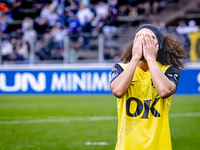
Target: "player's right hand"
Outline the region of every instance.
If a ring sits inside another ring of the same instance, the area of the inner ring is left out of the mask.
[[[142,44],[144,41],[144,37],[141,33],[137,33],[133,42],[132,53],[132,59],[137,59],[139,61],[141,58],[143,54],[142,45]]]

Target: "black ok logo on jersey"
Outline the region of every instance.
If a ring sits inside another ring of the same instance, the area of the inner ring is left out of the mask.
[[[128,116],[132,117],[136,117],[140,115],[142,113],[143,109],[143,104],[139,99],[132,97],[130,98],[126,101],[126,112]],[[150,104],[151,100],[144,100],[144,110],[143,114],[141,118],[148,119],[149,111],[150,110],[153,116],[156,117],[160,117],[160,114],[159,113],[154,107],[159,100],[161,98],[156,98],[152,105],[151,106],[150,108]],[[130,112],[130,104],[133,100],[134,101],[137,103],[137,107],[135,112],[133,113]]]

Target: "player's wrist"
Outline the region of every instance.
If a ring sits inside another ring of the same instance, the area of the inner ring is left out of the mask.
[[[149,57],[150,58],[145,58],[148,64],[149,65],[153,63],[153,64],[157,62],[155,58]]]
[[[132,58],[130,62],[130,64],[137,64],[138,63],[140,59],[136,58]]]
[[[152,61],[156,61],[155,57],[145,57],[145,58],[147,62],[150,61],[148,62]]]
[[[139,62],[139,61],[141,58],[141,56],[133,56],[131,59],[132,63],[133,61],[136,62],[134,61],[138,62]]]

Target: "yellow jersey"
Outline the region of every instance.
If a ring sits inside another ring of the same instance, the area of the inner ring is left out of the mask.
[[[127,91],[122,98],[117,98],[118,116],[118,129],[117,142],[115,150],[171,150],[171,139],[169,126],[168,115],[171,100],[171,96],[165,99],[160,98],[152,82],[150,71],[144,71],[137,66],[130,86]],[[178,68],[168,65],[163,65],[158,62],[158,64],[162,72],[171,80],[177,84],[179,79],[180,72],[179,72]],[[111,82],[126,68],[128,64],[116,64],[113,68],[111,75]]]

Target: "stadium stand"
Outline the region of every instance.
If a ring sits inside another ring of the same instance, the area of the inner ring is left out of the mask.
[[[121,51],[127,42],[131,42],[132,37],[135,30],[141,23],[151,23],[160,27],[163,33],[172,33],[177,35],[176,30],[180,21],[185,21],[186,25],[190,20],[194,20],[198,27],[200,24],[200,8],[199,10],[200,0],[192,0],[189,2],[185,0],[144,0],[140,1],[136,0],[80,0],[82,1],[73,0],[0,0],[0,6],[1,12],[0,17],[2,58],[1,63],[59,63],[66,62],[71,63],[80,62],[99,62],[99,49],[103,55],[103,61],[109,62],[118,61]],[[100,34],[103,34],[104,40],[101,40]],[[188,53],[188,59],[190,57]]]

